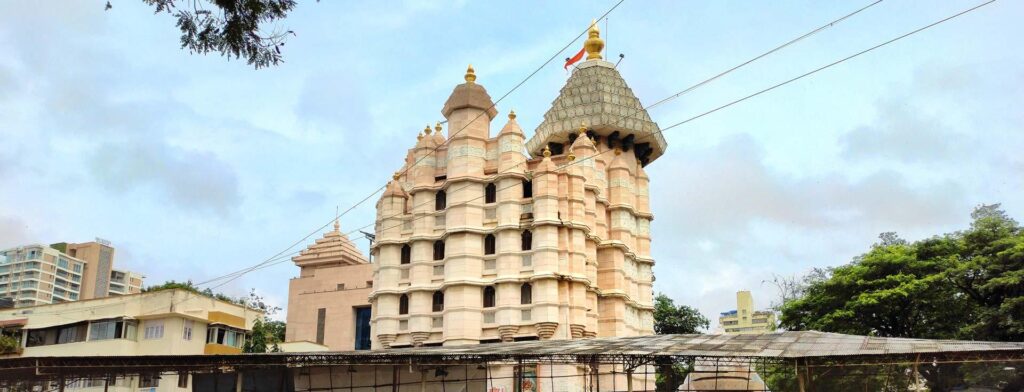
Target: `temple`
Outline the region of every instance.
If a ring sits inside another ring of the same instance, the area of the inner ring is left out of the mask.
[[[643,168],[664,153],[666,144],[658,128],[612,64],[602,59],[603,42],[594,24],[585,43],[588,59],[576,67],[529,141],[510,110],[496,134],[491,131],[492,121],[499,117],[495,106],[471,65],[440,111],[447,120],[447,133],[440,125],[422,130],[377,204],[374,283],[371,295],[373,348],[470,344],[545,339],[570,339],[653,334],[652,269],[650,223],[653,218],[648,199],[649,179]]]

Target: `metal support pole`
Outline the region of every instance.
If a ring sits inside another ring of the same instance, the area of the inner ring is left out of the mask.
[[[800,372],[799,359],[795,360],[795,366],[797,377],[798,382],[799,392],[806,392],[805,387],[805,378],[804,374]]]
[[[236,370],[235,392],[242,392],[242,385],[243,379],[241,370]]]
[[[393,368],[392,383],[392,392],[398,392],[398,387],[400,382],[399,366],[397,365],[393,365],[392,368]]]
[[[919,370],[920,354],[917,354],[914,364],[913,369],[913,382],[915,390],[919,387],[918,386],[921,376],[920,378]]]
[[[333,392],[334,392],[333,377],[333,366],[328,366],[329,376],[329,383],[330,391]]]

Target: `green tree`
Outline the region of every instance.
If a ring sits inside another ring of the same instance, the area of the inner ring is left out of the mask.
[[[676,306],[673,300],[665,294],[660,294],[655,297],[654,316],[654,329],[656,334],[693,334],[700,333],[700,329],[707,329],[710,325],[709,320],[705,317],[696,309],[685,305]]]
[[[658,294],[655,299],[654,320],[654,329],[657,334],[699,334],[701,329],[707,329],[710,325],[709,320],[694,308],[684,305],[677,306],[671,298],[664,294]],[[680,362],[669,359],[661,359],[656,362],[657,369],[656,380],[656,391],[676,391],[693,369],[693,362]]]
[[[979,306],[979,312],[964,329],[964,337],[977,339],[1005,341],[1024,341],[1024,271],[1024,229],[1001,209],[999,204],[978,206],[972,214],[973,221],[969,230],[952,236],[951,240],[958,243],[958,253],[946,258],[948,269],[946,275],[952,283]]]
[[[880,242],[848,264],[827,270],[826,276],[810,280],[795,299],[785,300],[781,307],[781,327],[792,330],[811,330],[876,336],[1011,341],[1024,341],[1024,284],[1024,229],[1001,209],[999,204],[975,207],[970,228],[910,243],[891,233],[882,233]],[[966,383],[1015,391],[1024,381],[1024,369],[1013,372],[988,370],[975,366],[920,367],[932,391],[952,390]],[[879,378],[863,377],[858,382],[876,382]]]
[[[289,36],[294,36],[294,31],[275,29],[268,31],[268,26],[277,26],[297,4],[294,0],[143,0],[146,4],[152,6],[157,14],[165,13],[172,16],[176,21],[176,26],[181,32],[180,41],[181,47],[193,53],[205,54],[215,52],[229,58],[242,58],[257,69],[279,64],[282,60],[281,50]],[[105,7],[109,11],[114,7],[108,0]]]
[[[813,283],[804,290],[803,296],[782,306],[780,325],[788,330],[815,330],[860,335],[892,337],[953,338],[961,327],[961,316],[973,313],[973,307],[968,298],[957,291],[955,286],[944,277],[944,264],[934,260],[921,260],[916,257],[914,245],[896,242],[888,244],[875,244],[869,252],[856,258],[853,262],[830,270],[827,279]]]
[[[281,352],[279,344],[284,341],[286,326],[284,322],[271,320],[270,317],[276,314],[281,309],[266,303],[263,297],[258,295],[254,289],[250,292],[248,300],[244,302],[246,306],[263,312],[263,316],[257,318],[250,335],[246,340],[243,346],[243,352],[250,353]]]

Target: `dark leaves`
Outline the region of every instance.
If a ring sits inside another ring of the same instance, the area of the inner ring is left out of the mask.
[[[142,0],[147,4],[153,6],[155,13],[167,13],[176,18],[176,26],[181,32],[180,42],[182,47],[193,53],[205,54],[215,52],[227,57],[238,59],[243,58],[257,69],[282,63],[281,49],[288,35],[295,35],[292,30],[266,32],[264,27],[285,18],[296,4],[295,0],[199,0],[184,2],[173,0]]]

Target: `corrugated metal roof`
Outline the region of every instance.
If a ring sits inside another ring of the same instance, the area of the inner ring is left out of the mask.
[[[997,351],[1024,352],[1024,342],[995,342],[872,337],[810,331],[790,331],[752,335],[688,335],[684,334],[566,340],[553,340],[443,347],[428,347],[352,352],[337,352],[336,354],[399,356],[430,356],[445,355],[468,356],[528,356],[541,357],[551,355],[617,355],[715,357],[802,358],[853,356],[903,355],[961,352],[986,352]]]

